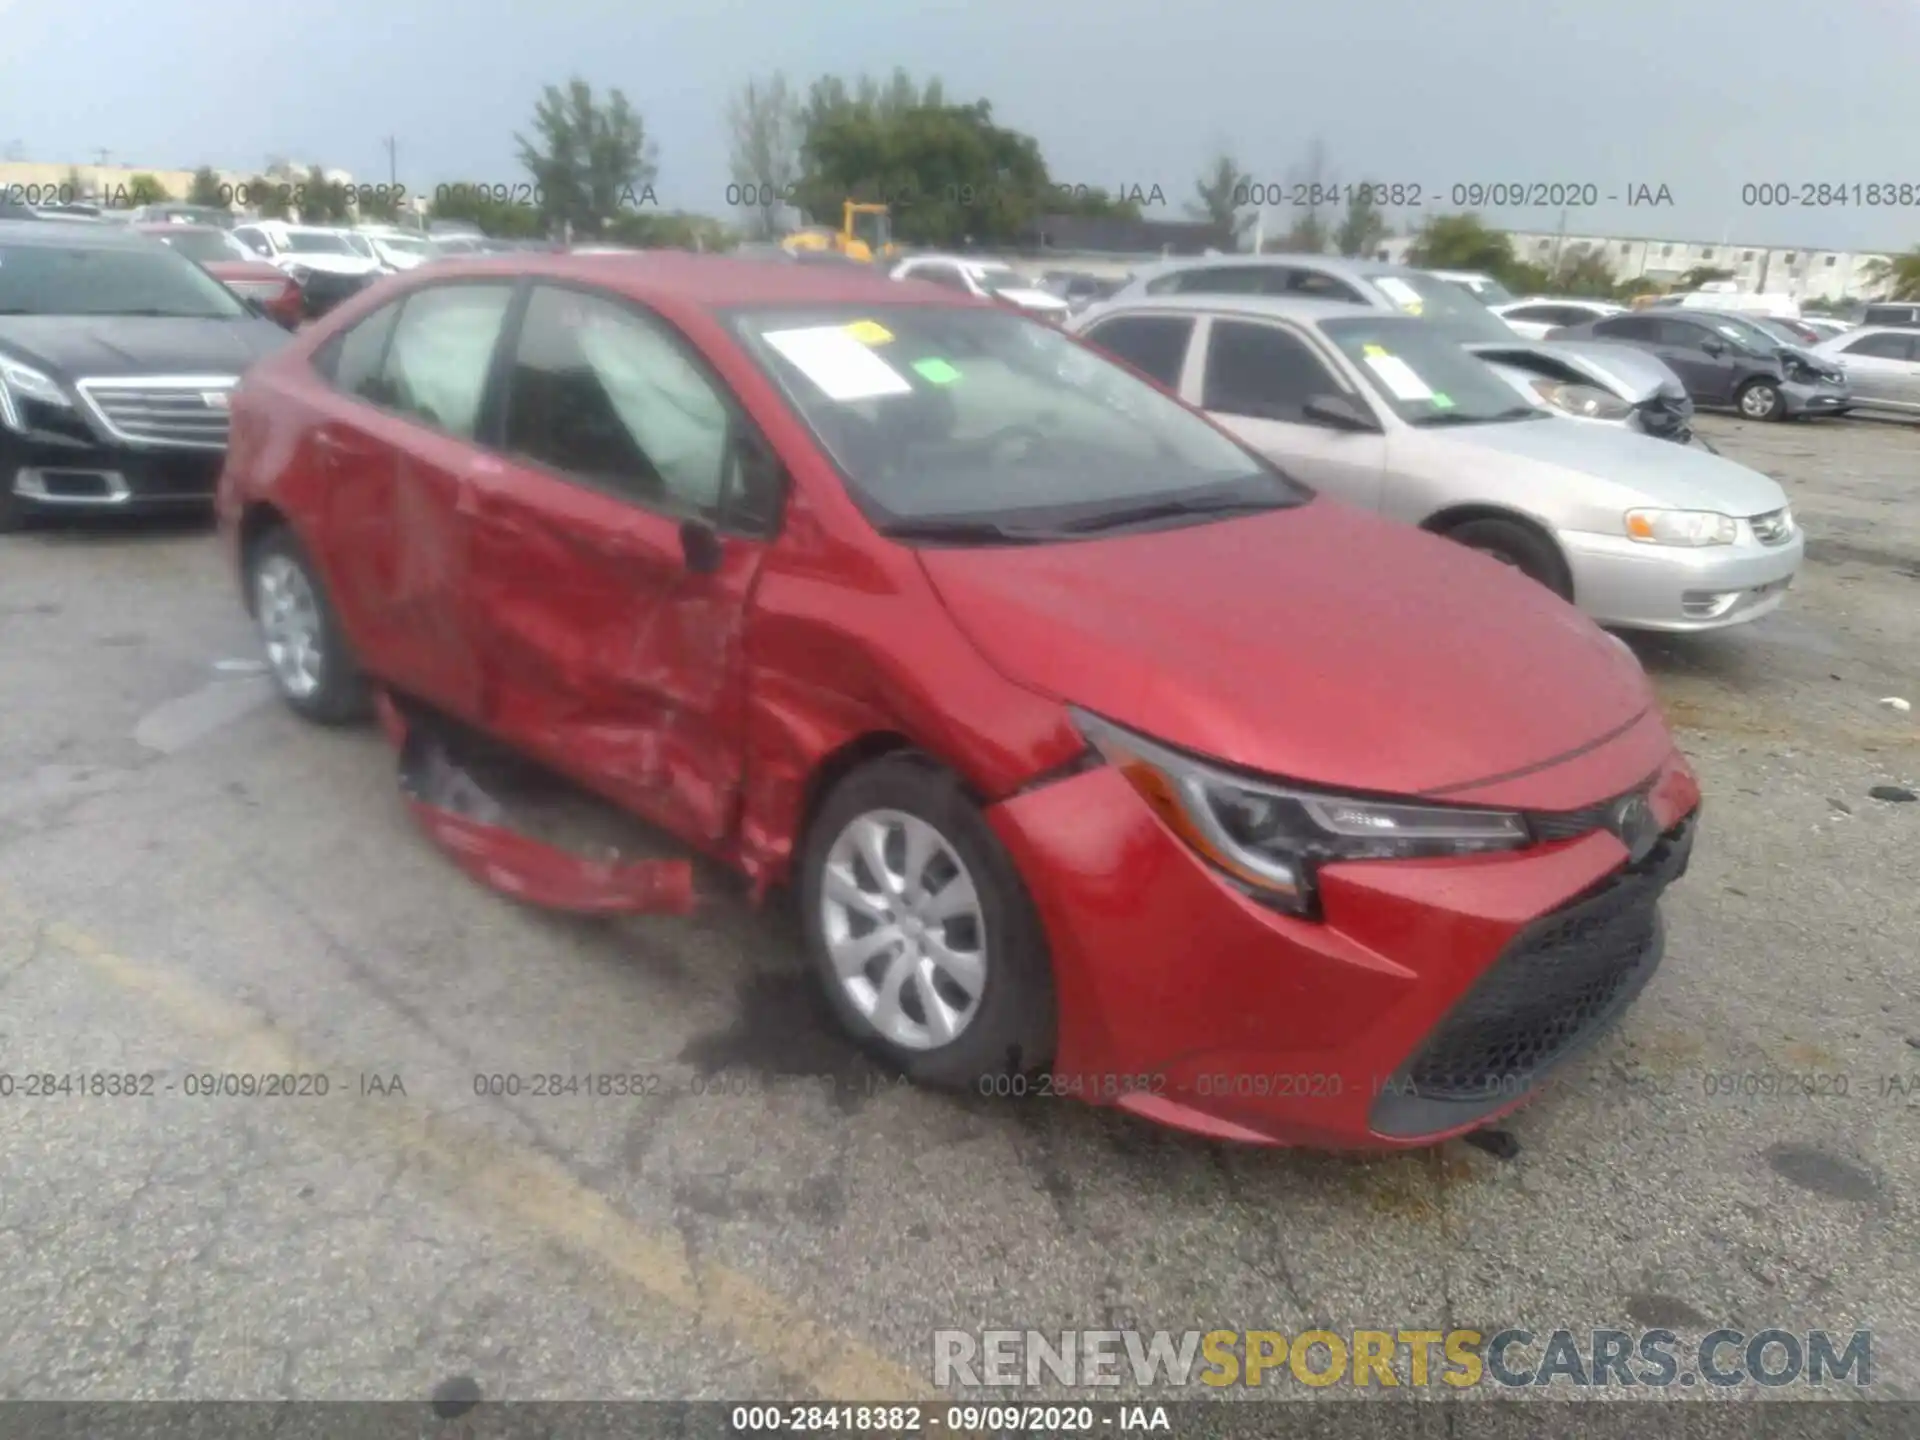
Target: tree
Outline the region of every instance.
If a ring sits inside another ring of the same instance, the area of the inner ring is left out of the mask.
[[[1288,194],[1304,194],[1308,203],[1298,207],[1289,227],[1276,245],[1265,247],[1295,253],[1323,254],[1331,238],[1323,215],[1338,187],[1329,171],[1324,141],[1316,137],[1311,143],[1303,164],[1290,173],[1287,188]]]
[[[70,166],[61,188],[64,195],[63,203],[79,202],[84,200],[89,193],[87,185],[77,167]]]
[[[532,206],[494,197],[475,186],[456,186],[437,187],[429,212],[430,220],[461,222],[475,226],[488,236],[499,238],[525,239],[536,238],[547,233],[547,226],[539,210]]]
[[[392,189],[376,186],[362,189],[355,197],[354,208],[359,218],[363,221],[397,224],[401,218],[400,198]]]
[[[202,166],[194,172],[187,197],[187,203],[208,207],[226,207],[233,198],[230,190],[224,187],[217,174],[211,167]]]
[[[1614,298],[1622,303],[1626,303],[1642,295],[1655,295],[1663,293],[1665,288],[1657,281],[1645,276],[1637,276],[1617,284],[1614,288]]]
[[[1434,216],[1427,220],[1417,234],[1408,252],[1407,263],[1422,268],[1459,270],[1486,273],[1497,277],[1514,265],[1516,259],[1510,238],[1505,233],[1487,228],[1475,213]]]
[[[652,202],[651,185],[657,174],[654,147],[648,142],[642,120],[619,88],[612,89],[605,104],[597,103],[588,82],[575,76],[564,90],[549,84],[535,108],[533,127],[538,142],[516,133],[520,161],[533,180],[540,218],[550,227],[566,227],[579,236],[599,236],[616,217]]]
[[[1351,187],[1345,212],[1334,234],[1335,247],[1341,255],[1351,257],[1370,256],[1392,231],[1375,202],[1371,185],[1362,184]]]
[[[1871,287],[1886,287],[1882,298],[1895,301],[1907,301],[1920,300],[1920,246],[1916,246],[1912,251],[1889,259],[1877,259],[1869,263],[1862,275]]]
[[[1553,293],[1569,296],[1604,299],[1613,299],[1618,284],[1604,254],[1583,244],[1571,248],[1561,256],[1552,278]]]
[[[136,207],[166,203],[172,199],[171,194],[155,175],[145,172],[134,174],[128,183],[125,202],[131,207]]]
[[[309,224],[328,225],[341,223],[349,218],[350,210],[345,187],[328,179],[322,167],[313,165],[303,181],[298,182],[297,192],[302,221]]]
[[[1237,245],[1256,218],[1247,208],[1251,178],[1228,153],[1222,151],[1195,183],[1195,200],[1185,207],[1190,218],[1206,221],[1222,235],[1230,235]]]
[[[291,185],[287,182],[262,176],[257,176],[244,184],[246,207],[256,212],[261,219],[280,220],[288,218],[291,209],[292,193]]]
[[[730,174],[736,186],[735,205],[748,215],[747,231],[757,239],[771,239],[780,231],[781,215],[793,196],[801,174],[800,154],[802,111],[783,74],[777,72],[765,81],[749,81],[729,105],[728,121],[732,137]]]
[[[1674,284],[1675,289],[1681,291],[1692,291],[1700,289],[1703,285],[1734,279],[1734,270],[1710,266],[1696,266],[1683,273]]]

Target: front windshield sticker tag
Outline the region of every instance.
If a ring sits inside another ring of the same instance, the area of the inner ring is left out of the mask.
[[[926,358],[913,362],[912,368],[919,374],[933,384],[942,385],[952,384],[961,378],[960,372],[945,360],[937,358]]]
[[[893,333],[872,320],[863,319],[846,326],[846,332],[859,342],[871,346],[886,344],[894,339]]]
[[[1365,343],[1363,347],[1363,355],[1367,357],[1385,357],[1390,353],[1383,347],[1374,343]]]
[[[1434,393],[1406,363],[1398,357],[1388,354],[1365,356],[1365,363],[1380,379],[1397,399],[1410,402],[1430,400]]]
[[[762,337],[831,400],[844,402],[912,392],[912,385],[840,325],[769,332]]]
[[[1394,276],[1387,276],[1376,279],[1377,287],[1392,299],[1406,312],[1412,314],[1419,314],[1423,307],[1423,300],[1419,293],[1403,280]]]
[[[1447,395],[1442,392],[1434,392],[1431,397],[1431,402],[1435,408],[1444,410],[1455,408],[1455,402]]]

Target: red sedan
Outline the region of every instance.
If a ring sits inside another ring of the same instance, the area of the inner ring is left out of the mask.
[[[235,398],[220,512],[279,689],[300,715],[337,724],[378,708],[405,750],[410,797],[468,869],[520,896],[583,909],[674,908],[684,891],[598,862],[568,862],[430,800],[418,735],[444,729],[507,747],[767,886],[791,884],[822,990],[849,1034],[919,1081],[1005,1094],[1065,1094],[1232,1140],[1363,1147],[1421,1145],[1489,1123],[1621,1013],[1661,961],[1660,894],[1687,866],[1700,794],[1634,657],[1570,606],[1490,559],[1311,493],[1160,389],[1049,326],[971,298],[849,271],[673,254],[605,257],[523,253],[425,269],[356,298],[250,371]]]
[[[169,245],[200,265],[242,299],[258,303],[270,318],[288,329],[296,329],[304,317],[301,289],[285,272],[251,254],[224,230],[211,226],[157,222],[134,227]]]

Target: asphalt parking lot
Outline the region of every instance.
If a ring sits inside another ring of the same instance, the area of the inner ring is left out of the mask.
[[[1812,540],[1786,609],[1734,636],[1637,643],[1708,795],[1694,868],[1668,899],[1669,959],[1624,1025],[1504,1127],[1516,1146],[1351,1158],[1208,1145],[1064,1101],[959,1099],[909,1090],[868,1069],[821,1023],[780,916],[723,896],[697,917],[588,924],[525,910],[466,879],[409,825],[379,733],[315,731],[273,702],[214,537],[198,525],[86,525],[0,540],[0,1072],[155,1075],[153,1094],[0,1097],[0,1398],[418,1398],[459,1377],[490,1398],[929,1397],[935,1329],[1635,1328],[1874,1331],[1873,1396],[1920,1398],[1920,806],[1869,798],[1873,786],[1920,786],[1920,717],[1880,702],[1920,698],[1920,426],[1854,420],[1767,426],[1707,420],[1715,444],[1783,481]],[[641,1097],[485,1095],[485,1079],[561,1072],[657,1076]],[[238,1071],[326,1075],[328,1093],[269,1098],[190,1094],[189,1075]]]

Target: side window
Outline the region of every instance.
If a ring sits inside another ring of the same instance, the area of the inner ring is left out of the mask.
[[[1628,315],[1614,317],[1600,321],[1595,326],[1595,334],[1611,338],[1649,342],[1657,341],[1659,335],[1659,325],[1656,319],[1644,316]]]
[[[1190,318],[1178,316],[1133,315],[1113,318],[1094,327],[1086,334],[1085,339],[1171,389],[1177,389],[1189,346],[1194,322]]]
[[[403,300],[378,383],[381,404],[459,438],[473,439],[496,346],[512,294],[511,285],[449,284],[419,289]]]
[[[646,507],[718,519],[733,449],[732,409],[721,393],[664,327],[611,299],[544,285],[534,290],[518,338],[507,396],[505,447],[514,453]]]
[[[1307,424],[1302,408],[1313,398],[1342,392],[1341,386],[1305,342],[1290,333],[1272,326],[1215,320],[1209,341],[1202,408],[1236,416]]]
[[[383,307],[331,340],[315,357],[315,368],[341,392],[379,404],[389,404],[390,400],[379,384],[382,366],[401,306],[401,301]]]
[[[1562,317],[1567,313],[1559,307],[1537,306],[1524,306],[1505,312],[1504,319],[1556,325],[1564,325],[1572,323]]]
[[[233,237],[240,242],[253,254],[270,254],[270,247],[261,231],[248,227],[239,227],[232,232]]]
[[[1877,358],[1904,359],[1908,357],[1910,343],[1906,337],[1892,334],[1877,334],[1863,337],[1845,348],[1842,353]]]
[[[955,266],[943,264],[931,264],[915,268],[910,274],[909,278],[939,285],[948,288],[970,293],[970,289],[964,277]]]
[[[1270,282],[1263,293],[1289,295],[1359,304],[1365,303],[1365,298],[1354,287],[1335,277],[1314,270],[1294,269],[1269,272]],[[1284,285],[1271,284],[1284,276]]]
[[[1733,348],[1733,342],[1725,337],[1717,336],[1702,326],[1675,320],[1661,320],[1659,324],[1658,340],[1661,344],[1671,347],[1703,351],[1710,340],[1718,340],[1729,348]]]
[[[1180,272],[1172,278],[1175,283],[1171,288],[1180,293],[1225,294],[1253,294],[1266,293],[1270,267],[1253,265],[1202,268]]]

